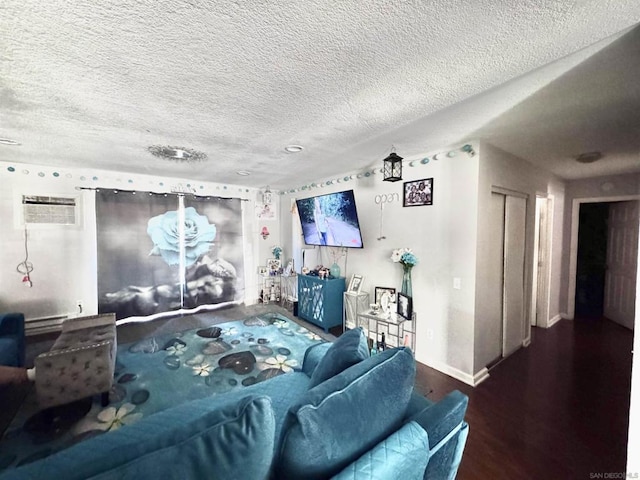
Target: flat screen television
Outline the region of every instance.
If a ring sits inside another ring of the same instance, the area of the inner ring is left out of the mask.
[[[307,245],[330,246],[339,246],[351,248],[362,248],[363,244],[353,189],[341,192],[332,193],[301,199],[296,199],[304,240]]]

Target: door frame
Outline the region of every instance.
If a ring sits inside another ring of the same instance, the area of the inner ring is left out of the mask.
[[[615,202],[640,200],[640,195],[619,195],[621,196],[600,197],[575,198],[572,202],[571,232],[570,243],[570,257],[568,287],[568,299],[567,318],[571,320],[575,319],[575,302],[576,288],[577,266],[578,235],[579,223],[579,212],[581,203],[610,203]]]
[[[550,313],[550,282],[551,268],[550,264],[553,233],[552,229],[553,225],[554,195],[544,195],[536,194],[535,217],[534,248],[532,271],[532,290],[530,310],[530,325],[545,328],[549,327]],[[541,269],[539,266],[539,260],[541,252],[543,251],[544,263]],[[542,210],[544,210],[544,224],[542,224],[540,216]],[[540,322],[536,321],[538,316],[543,317]]]

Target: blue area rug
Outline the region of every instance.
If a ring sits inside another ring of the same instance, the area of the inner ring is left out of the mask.
[[[110,405],[101,407],[98,397],[51,409],[50,419],[39,411],[34,389],[28,396],[4,437],[0,442],[0,470],[24,464],[47,456],[83,440],[138,421],[144,417],[186,401],[236,390],[301,368],[306,348],[323,340],[318,335],[277,313],[266,313],[241,320],[218,324],[214,326],[149,338],[136,343],[118,346],[115,382],[110,394]]]

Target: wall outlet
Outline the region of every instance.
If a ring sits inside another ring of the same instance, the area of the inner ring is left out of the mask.
[[[453,288],[458,290],[461,289],[461,278],[457,277],[454,277],[453,280]]]
[[[434,334],[434,333],[432,329],[427,329],[427,339],[429,340],[433,340]]]

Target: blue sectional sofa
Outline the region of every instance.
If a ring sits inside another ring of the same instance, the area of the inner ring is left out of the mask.
[[[435,404],[414,391],[415,363],[410,348],[397,348],[369,357],[365,336],[358,328],[344,334],[333,344],[318,344],[307,350],[301,371],[279,376],[238,391],[192,401],[149,416],[136,423],[85,441],[41,460],[4,472],[0,479],[41,479],[45,478],[84,479],[248,479],[425,479],[439,480],[455,478],[469,429],[464,419],[468,398],[456,390]]]
[[[23,367],[25,360],[25,322],[23,313],[0,313],[0,365],[16,367]]]

